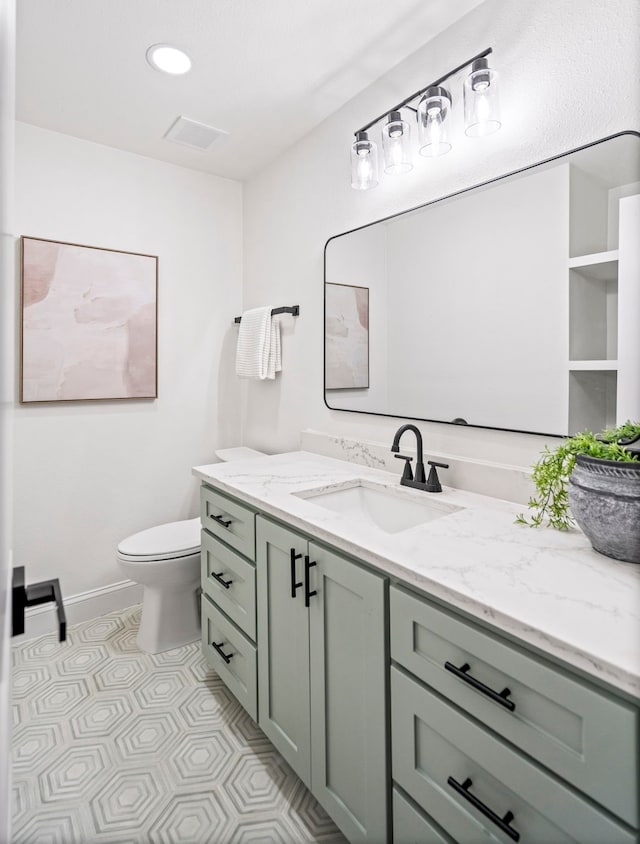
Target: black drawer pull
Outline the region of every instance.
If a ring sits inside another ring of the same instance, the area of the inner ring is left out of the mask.
[[[291,579],[291,597],[295,599],[296,597],[297,589],[304,585],[302,581],[298,582],[296,580],[296,560],[302,557],[302,555],[296,553],[295,548],[291,548],[290,551]]]
[[[470,667],[469,663],[465,663],[459,668],[448,661],[444,663],[444,668],[495,702],[504,707],[512,713],[515,709],[515,703],[507,698],[511,693],[510,689],[506,687],[499,693],[489,687],[469,674]]]
[[[218,643],[212,642],[212,646],[218,653],[227,664],[230,662],[234,654],[225,654],[222,649],[225,642]]]
[[[317,590],[310,591],[309,587],[310,583],[309,573],[311,568],[318,564],[314,561],[310,561],[310,556],[305,555],[304,559],[305,569],[305,607],[309,608],[310,604],[309,602],[311,597],[317,595]]]
[[[216,573],[211,571],[211,576],[222,585],[225,589],[229,589],[233,582],[232,580],[224,581],[223,576],[224,572]]]
[[[209,517],[227,529],[229,528],[233,520],[229,519],[225,520],[221,514],[219,515],[212,515]]]
[[[447,782],[452,788],[486,817],[494,823],[503,833],[516,842],[520,840],[520,833],[509,825],[514,818],[513,812],[509,811],[502,818],[469,791],[473,781],[468,777],[462,785],[449,775]]]

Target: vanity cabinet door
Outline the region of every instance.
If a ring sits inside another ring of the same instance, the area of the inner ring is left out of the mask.
[[[294,583],[302,583],[304,576],[304,556],[307,551],[307,542],[293,532],[257,516],[257,595],[259,702],[259,725],[271,741],[309,788],[311,776],[309,662],[309,634],[308,613],[302,593],[302,586],[296,587],[292,598],[292,554],[301,556],[294,560]]]
[[[384,578],[310,542],[309,559],[314,565],[308,570],[309,591],[317,593],[309,597],[312,774],[312,791],[351,842],[381,842],[389,840],[387,825],[387,755],[385,721],[386,679],[385,624],[385,582]]]

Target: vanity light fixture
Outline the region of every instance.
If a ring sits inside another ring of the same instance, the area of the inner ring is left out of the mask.
[[[181,50],[172,46],[164,44],[156,44],[149,47],[146,53],[147,62],[156,70],[175,75],[183,74],[189,71],[191,67],[191,60],[188,55]]]
[[[368,138],[367,132],[361,131],[356,133],[356,139],[351,148],[351,185],[354,189],[363,190],[371,189],[378,184],[378,172],[377,149],[376,143]]]
[[[427,157],[436,157],[451,151],[451,144],[449,140],[449,114],[452,102],[451,96],[447,90],[440,86],[434,86],[427,89],[419,103],[417,113],[419,145],[420,154]]]
[[[487,58],[481,58],[473,61],[471,73],[466,77],[463,88],[465,121],[465,132],[468,136],[477,137],[488,135],[498,130],[501,126],[499,112],[497,72],[489,68]]]
[[[498,73],[489,67],[488,58],[493,48],[487,49],[464,62],[427,86],[414,93],[355,132],[355,140],[351,147],[351,185],[354,189],[367,190],[378,185],[377,144],[369,137],[369,129],[384,120],[381,134],[385,173],[392,174],[406,173],[413,169],[410,125],[402,116],[402,109],[415,113],[418,127],[418,147],[420,154],[426,157],[436,157],[451,151],[450,129],[453,100],[450,90],[442,86],[445,81],[469,67],[471,71],[464,80],[463,89],[465,124],[465,133],[472,138],[490,134],[500,128],[498,93]]]
[[[414,167],[411,158],[410,133],[410,125],[403,120],[399,111],[392,111],[389,115],[388,122],[382,127],[382,141],[384,160],[384,169],[386,173],[404,173],[409,171]]]

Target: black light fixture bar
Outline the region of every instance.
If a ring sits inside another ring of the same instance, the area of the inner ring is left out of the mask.
[[[396,105],[390,108],[355,132],[356,136],[359,132],[366,132],[373,126],[388,116],[393,111],[399,111],[400,109],[408,107],[415,111],[417,111],[408,105],[410,102],[420,96],[429,88],[439,86],[448,79],[471,64],[478,59],[485,58],[494,51],[490,47],[475,55],[436,80],[430,83],[409,96]]]

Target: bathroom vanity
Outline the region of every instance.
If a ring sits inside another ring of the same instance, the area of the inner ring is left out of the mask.
[[[513,523],[520,506],[450,488],[437,495],[399,487],[399,476],[303,451],[244,462],[197,467],[193,473],[201,480],[203,649],[208,661],[352,842],[578,842],[584,844],[639,842],[640,568],[599,556],[579,531],[533,530]]]

